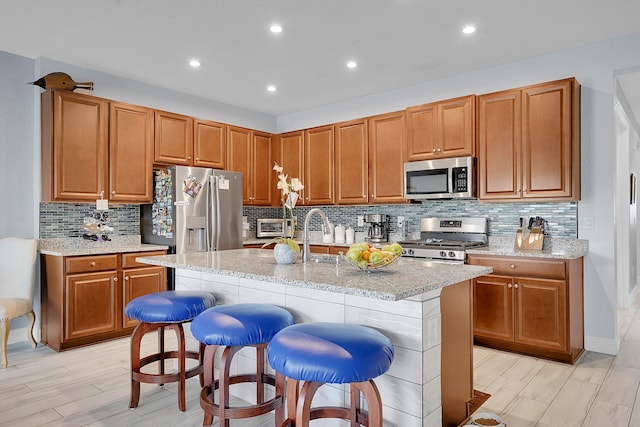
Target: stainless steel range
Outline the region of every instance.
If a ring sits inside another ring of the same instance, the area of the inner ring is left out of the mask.
[[[465,259],[465,248],[487,246],[488,242],[487,231],[487,218],[444,218],[430,217],[420,219],[420,239],[403,241],[399,242],[403,246],[402,256],[424,258],[436,261],[464,263]]]

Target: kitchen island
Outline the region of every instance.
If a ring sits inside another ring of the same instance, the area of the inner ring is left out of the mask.
[[[297,322],[323,321],[361,324],[377,328],[394,342],[395,358],[389,371],[376,380],[383,402],[384,425],[401,427],[454,426],[466,418],[466,403],[471,399],[473,391],[472,360],[471,279],[491,272],[491,267],[444,264],[403,258],[382,272],[365,273],[334,256],[315,256],[310,264],[277,265],[271,250],[255,249],[241,249],[215,252],[137,258],[138,262],[176,269],[176,289],[194,289],[212,291],[220,304],[229,304],[253,302],[275,304],[286,308],[294,314]],[[328,386],[321,388],[313,404],[344,403],[348,395],[343,386]],[[251,352],[242,352],[237,361],[237,370],[251,370]],[[247,400],[252,401],[251,389],[239,386],[231,392]]]

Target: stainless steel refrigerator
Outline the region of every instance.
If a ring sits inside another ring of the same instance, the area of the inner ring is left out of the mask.
[[[169,253],[201,252],[242,248],[242,174],[238,172],[181,166],[154,169],[154,204],[141,206],[141,224],[142,242],[169,246]],[[168,289],[175,289],[173,269],[168,270]]]

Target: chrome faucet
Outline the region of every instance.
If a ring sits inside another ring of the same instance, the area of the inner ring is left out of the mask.
[[[327,234],[330,229],[328,220],[325,214],[318,208],[314,208],[309,211],[305,217],[304,223],[303,238],[303,263],[308,263],[310,258],[309,242],[308,235],[308,229],[310,218],[314,213],[319,214],[323,222],[323,234]]]

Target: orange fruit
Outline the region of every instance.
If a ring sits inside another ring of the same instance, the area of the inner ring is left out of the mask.
[[[368,262],[371,252],[367,250],[362,252],[362,259],[367,260]]]

